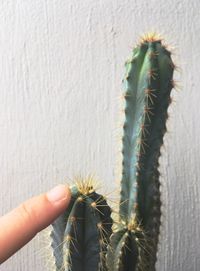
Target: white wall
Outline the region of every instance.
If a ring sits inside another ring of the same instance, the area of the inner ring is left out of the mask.
[[[175,56],[183,72],[175,77],[181,80],[182,89],[179,93],[173,92],[177,102],[170,109],[169,133],[165,137],[165,148],[161,159],[163,215],[157,270],[164,271],[195,271],[200,269],[200,179],[200,146],[199,104],[200,96],[200,51],[199,47],[200,27],[200,5],[198,0],[154,0],[150,1],[140,0],[34,0],[0,0],[0,180],[0,214],[4,213],[31,196],[46,190],[55,184],[65,181],[77,173],[85,174],[93,172],[108,184],[108,190],[115,188],[115,172],[118,149],[118,119],[120,110],[118,100],[121,93],[121,80],[124,74],[123,65],[139,35],[153,29],[164,34],[167,41],[177,47]],[[43,257],[44,249],[39,250],[39,241],[37,236],[32,242],[0,267],[4,271],[41,271],[46,270]]]

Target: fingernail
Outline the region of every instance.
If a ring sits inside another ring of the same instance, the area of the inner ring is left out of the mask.
[[[57,186],[52,189],[46,194],[49,201],[53,203],[55,203],[59,201],[63,200],[67,198],[67,189],[65,185],[59,185]]]

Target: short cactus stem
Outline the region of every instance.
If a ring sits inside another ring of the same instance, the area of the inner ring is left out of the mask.
[[[53,249],[54,259],[55,259],[56,271],[86,271],[84,270],[92,271],[96,270],[101,271],[105,271],[105,257],[106,253],[112,226],[111,211],[110,207],[107,204],[104,197],[94,191],[93,186],[86,180],[84,181],[79,181],[75,186],[71,187],[72,197],[69,207],[66,212],[53,223],[53,229],[51,233],[52,240],[51,245]]]

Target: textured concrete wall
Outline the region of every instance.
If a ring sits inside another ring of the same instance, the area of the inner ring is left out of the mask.
[[[0,0],[0,180],[0,214],[4,213],[26,199],[49,188],[55,184],[65,181],[75,174],[93,172],[108,185],[108,190],[115,189],[115,171],[118,148],[117,144],[119,108],[118,98],[121,93],[121,80],[124,73],[123,65],[139,35],[152,29],[164,34],[167,41],[177,47],[175,58],[182,69],[181,74],[176,74],[176,78],[181,81],[182,89],[179,93],[173,92],[176,102],[170,109],[169,133],[165,137],[165,148],[161,159],[163,214],[157,270],[166,271],[195,271],[200,269],[200,182],[198,177],[200,173],[199,101],[200,97],[200,61],[199,39],[200,33],[200,4],[198,0],[154,0],[150,1],[140,0],[34,0]],[[40,271],[47,270],[44,263],[45,250],[37,236],[32,242],[0,267],[4,271]]]

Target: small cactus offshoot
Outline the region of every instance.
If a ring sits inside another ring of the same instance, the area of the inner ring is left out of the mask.
[[[53,223],[53,229],[51,233],[52,242],[51,245],[52,246],[55,259],[55,271],[92,271],[96,270],[103,271],[105,270],[105,257],[112,227],[111,210],[103,196],[96,193],[93,186],[94,184],[93,179],[89,178],[84,181],[80,179],[71,189],[72,196],[70,204],[65,213]]]
[[[142,38],[140,42],[133,50],[131,58],[125,63],[126,73],[123,82],[124,86],[125,118],[123,126],[122,149],[123,160],[122,161],[121,188],[118,218],[112,228],[111,210],[103,196],[96,193],[92,185],[86,180],[72,187],[72,199],[69,207],[64,214],[53,223],[53,230],[51,234],[56,271],[154,271],[155,267],[161,215],[160,185],[158,169],[159,165],[160,149],[163,143],[163,137],[166,131],[166,123],[168,116],[167,110],[171,101],[170,94],[174,86],[173,75],[175,66],[172,60],[170,51],[166,47],[160,37],[154,34],[148,34]]]

